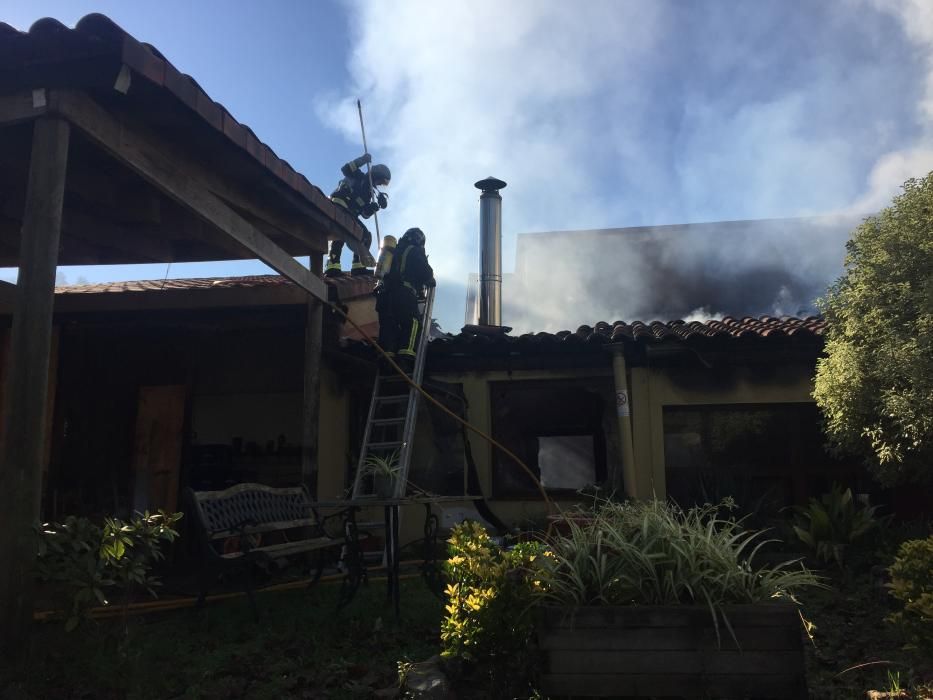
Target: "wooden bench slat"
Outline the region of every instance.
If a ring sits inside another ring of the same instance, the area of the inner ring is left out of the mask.
[[[324,537],[309,540],[281,543],[253,548],[248,552],[260,552],[273,559],[342,545],[342,541]],[[220,556],[226,559],[234,559],[243,556],[246,552],[232,552]]]
[[[305,527],[318,527],[318,523],[316,519],[310,518],[305,519],[284,521],[278,521],[253,525],[246,525],[235,530],[224,530],[211,533],[211,539],[223,539],[244,534],[260,534],[268,532],[281,531]]]

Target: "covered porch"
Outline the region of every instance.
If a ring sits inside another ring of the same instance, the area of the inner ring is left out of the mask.
[[[284,161],[152,47],[141,43],[102,15],[88,15],[71,30],[53,20],[40,20],[26,33],[0,23],[0,266],[18,267],[17,284],[0,288],[0,302],[11,320],[6,348],[0,441],[0,508],[7,526],[0,531],[0,644],[6,652],[18,644],[30,616],[31,571],[34,557],[33,524],[39,519],[42,476],[49,462],[49,430],[57,355],[53,327],[56,266],[259,259],[309,294],[301,376],[300,443],[302,477],[310,478],[315,461],[323,305],[327,292],[320,276],[321,259],[329,239],[340,238],[361,253],[361,227]],[[308,255],[307,267],[295,258]]]

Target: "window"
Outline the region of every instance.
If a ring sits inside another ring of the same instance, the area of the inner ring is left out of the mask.
[[[594,436],[584,435],[582,436],[555,436],[538,438],[538,463],[541,484],[547,489],[577,489],[596,482]]]
[[[614,406],[611,379],[596,379],[513,382],[495,382],[490,385],[493,435],[525,462],[549,491],[572,493],[591,484],[604,482],[607,478],[607,434],[611,434],[615,415],[607,408]],[[537,487],[513,460],[498,450],[493,450],[493,484],[495,497],[533,497],[537,492]]]
[[[864,479],[859,470],[849,463],[836,459],[825,451],[818,410],[814,404],[790,404],[666,407],[664,411],[664,451],[668,495],[684,506],[707,502],[715,502],[726,496],[732,496],[743,510],[773,514],[786,505],[803,502],[810,496],[827,491],[834,481],[855,487]]]

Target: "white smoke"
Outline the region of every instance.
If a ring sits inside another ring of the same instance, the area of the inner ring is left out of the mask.
[[[385,6],[363,2],[349,2],[348,9],[359,30],[350,70],[356,82],[340,104],[319,104],[320,114],[349,138],[356,138],[355,96],[362,95],[373,150],[393,169],[390,206],[380,218],[385,232],[397,234],[414,225],[422,228],[428,236],[427,250],[441,284],[442,323],[455,328],[463,313],[463,297],[446,297],[443,282],[456,282],[460,291],[468,273],[477,269],[478,193],[472,183],[491,174],[508,182],[503,212],[505,267],[512,267],[513,232],[560,226],[589,227],[609,224],[617,216],[598,193],[602,174],[614,155],[603,146],[590,115],[592,101],[634,79],[639,66],[657,47],[660,8],[651,3],[592,2],[583,9],[570,3],[526,1],[433,2],[417,0]]]
[[[509,182],[503,193],[504,271],[513,269],[515,236],[523,232],[810,215],[830,211],[865,214],[885,205],[906,177],[924,175],[933,165],[933,141],[923,123],[933,111],[933,14],[925,0],[892,4],[862,0],[808,7],[773,4],[726,5],[594,0],[583,8],[557,0],[442,2],[412,0],[387,6],[362,0],[348,0],[346,8],[356,35],[349,69],[352,81],[340,99],[319,102],[318,114],[352,140],[358,139],[355,98],[363,98],[371,150],[394,170],[390,206],[381,216],[384,233],[398,234],[415,225],[428,234],[428,251],[440,281],[438,316],[447,330],[460,327],[466,276],[477,269],[478,193],[471,183],[492,174]],[[918,66],[866,58],[856,66],[822,35],[888,55],[892,36],[869,42],[882,18],[896,18],[901,45],[905,36],[920,53],[926,83],[904,79],[903,110],[884,111],[882,93],[895,70],[907,75]],[[613,299],[594,305],[590,261],[572,256],[553,261],[552,274],[565,280],[566,297],[541,320],[550,328],[592,323],[592,306],[625,315],[628,307]],[[804,287],[825,287],[839,271],[843,253],[836,236],[793,245],[809,252],[792,272],[811,275]],[[782,293],[780,284],[770,291],[774,311],[796,312],[813,301]],[[798,42],[809,52],[807,61],[794,63],[796,82],[782,82],[785,64],[798,58]],[[749,250],[739,256],[738,264],[762,259],[769,251]],[[679,312],[690,316],[704,301],[697,298]],[[742,315],[744,309],[716,307],[715,313]],[[783,26],[780,20],[800,18],[799,25]],[[719,81],[693,81],[693,73]]]
[[[911,147],[892,151],[879,157],[869,174],[867,191],[851,205],[850,212],[876,211],[889,204],[892,196],[898,193],[901,185],[909,178],[925,176],[933,167],[933,79],[933,4],[926,0],[863,0],[860,4],[870,7],[897,20],[908,40],[922,57],[925,64],[925,90],[916,107],[916,117],[921,129],[921,135]]]

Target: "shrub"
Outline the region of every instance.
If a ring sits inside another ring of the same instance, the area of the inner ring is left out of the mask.
[[[822,495],[819,500],[811,498],[808,506],[796,508],[796,520],[793,529],[798,539],[814,553],[818,561],[825,563],[834,562],[842,569],[846,551],[852,545],[857,543],[879,527],[880,522],[875,516],[878,507],[857,505],[849,488],[843,490],[835,484],[829,493]]]
[[[717,615],[725,604],[753,603],[779,598],[792,598],[794,590],[819,584],[818,578],[794,561],[755,569],[751,563],[758,549],[767,543],[761,532],[744,530],[740,522],[720,515],[720,509],[735,507],[731,501],[684,510],[672,503],[654,500],[645,502],[600,503],[588,519],[568,518],[569,534],[550,538],[548,556],[539,558],[541,587],[538,593],[545,602],[562,606],[698,604],[708,606],[718,629]]]
[[[900,626],[911,645],[926,652],[933,653],[933,535],[925,539],[911,540],[901,545],[894,563],[889,570],[891,581],[888,585],[893,596],[904,605],[903,610],[890,616],[889,620]]]
[[[181,513],[169,514],[161,511],[157,514],[137,514],[128,522],[107,518],[101,527],[86,518],[68,517],[61,523],[44,523],[39,530],[37,572],[39,580],[61,584],[66,593],[68,610],[65,630],[72,630],[87,616],[95,603],[105,606],[111,604],[106,595],[109,588],[128,594],[140,587],[155,596],[154,588],[159,585],[158,578],[150,574],[151,566],[164,557],[160,549],[161,543],[173,541],[179,534],[172,526],[182,517]]]
[[[441,625],[442,656],[481,668],[492,677],[506,677],[504,683],[518,680],[515,670],[522,668],[533,628],[530,612],[534,582],[532,566],[543,549],[539,543],[521,543],[509,550],[496,545],[482,526],[475,522],[467,521],[455,527],[449,540],[449,557],[445,566],[448,582],[446,589],[446,614]]]

